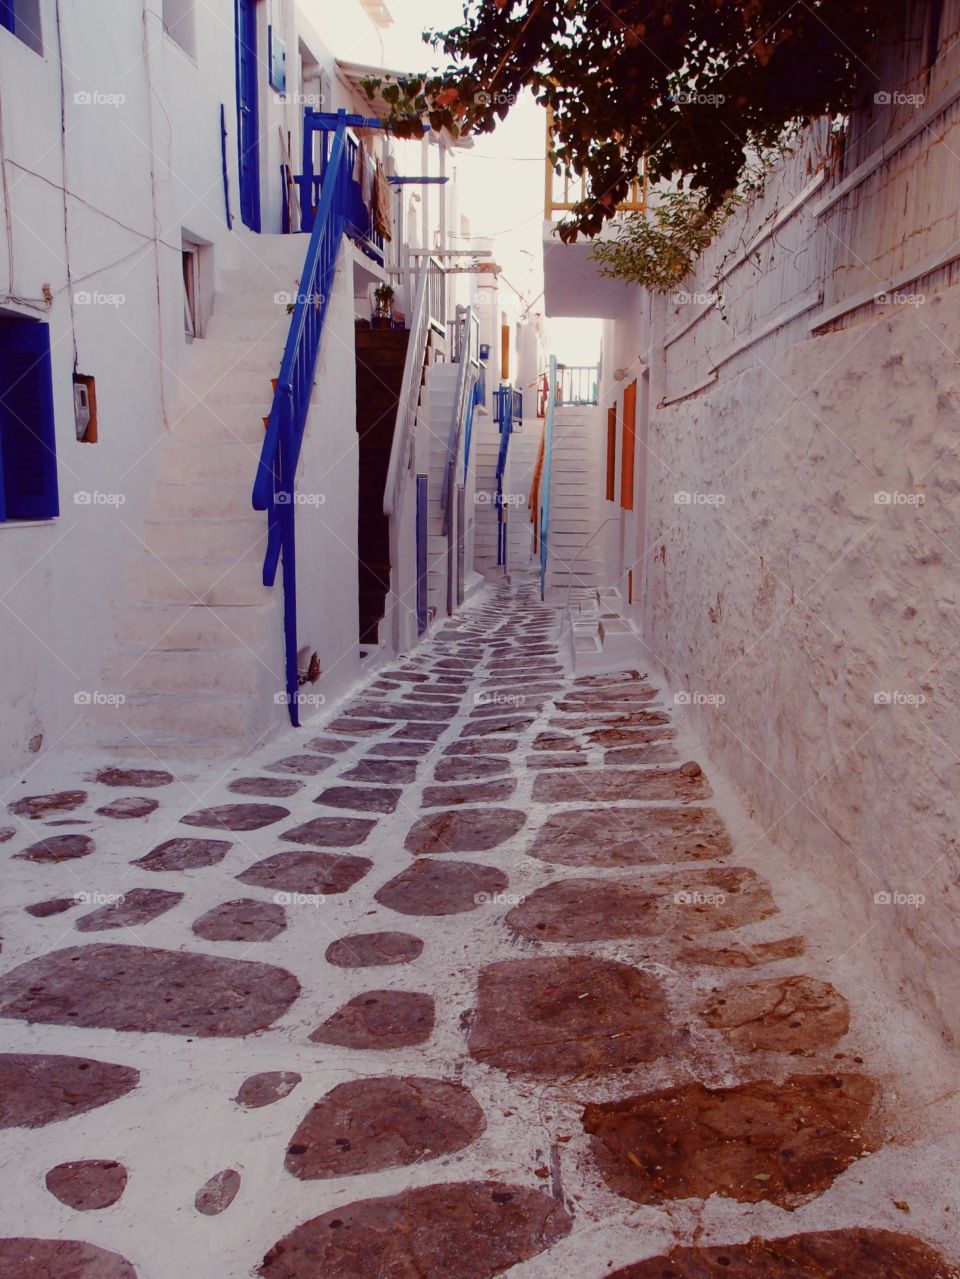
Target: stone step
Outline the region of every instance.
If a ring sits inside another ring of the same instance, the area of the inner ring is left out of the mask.
[[[147,602],[192,604],[231,607],[266,603],[271,591],[262,585],[258,564],[252,555],[246,562],[235,563],[230,557],[212,558],[181,558],[164,561],[143,555],[128,565],[127,580],[128,598]]]
[[[242,646],[223,649],[205,648],[189,650],[158,649],[145,651],[138,645],[122,645],[118,651],[116,663],[118,691],[132,690],[135,694],[180,693],[201,689],[206,693],[216,692],[234,696],[255,693],[260,685],[263,668],[256,650]]]
[[[149,502],[148,519],[230,518],[240,518],[252,512],[251,495],[253,476],[252,470],[246,480],[193,482],[185,480],[178,482],[158,482],[153,487]]]
[[[247,516],[233,519],[181,519],[149,520],[144,523],[143,540],[146,548],[158,557],[164,558],[189,556],[202,546],[204,554],[216,558],[245,559],[251,557],[262,558],[265,549],[267,530],[265,514],[251,510]]]
[[[222,650],[236,645],[264,654],[280,644],[282,617],[282,598],[275,592],[267,601],[258,605],[239,607],[213,607],[133,600],[120,601],[114,611],[117,638],[123,643],[161,651],[193,651],[203,649]]]

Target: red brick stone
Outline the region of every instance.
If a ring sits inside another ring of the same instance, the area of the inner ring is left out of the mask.
[[[312,754],[300,754],[283,758],[263,767],[268,771],[283,774],[292,774],[300,776],[314,776],[324,771],[335,762],[333,758]]]
[[[342,968],[356,968],[394,965],[414,961],[422,952],[424,943],[421,939],[407,933],[385,931],[366,934],[353,934],[336,940],[327,947],[325,954],[326,961]]]
[[[439,812],[420,819],[408,832],[404,846],[412,854],[425,854],[489,851],[516,835],[525,824],[526,816],[521,810],[486,807]]]
[[[409,784],[415,780],[417,765],[416,761],[405,759],[366,758],[340,775],[344,780],[371,783],[396,783]]]
[[[469,1036],[469,1050],[472,1057],[510,1073],[542,1078],[554,1078],[634,1065],[667,1054],[677,1038],[667,1015],[665,995],[658,980],[624,963],[578,956],[506,960],[480,970],[477,1013]]]
[[[196,1193],[194,1203],[196,1210],[205,1216],[215,1216],[221,1214],[231,1205],[241,1186],[241,1175],[236,1169],[225,1169],[213,1175]]]
[[[401,1167],[461,1150],[477,1138],[486,1127],[483,1112],[468,1089],[457,1083],[428,1078],[391,1076],[350,1081],[337,1086],[316,1103],[300,1123],[289,1143],[285,1163],[286,1170],[301,1180],[316,1180]]]
[[[302,789],[304,783],[293,778],[275,777],[242,777],[231,781],[228,786],[228,790],[233,793],[251,796],[277,798],[292,796]]]
[[[369,786],[335,786],[327,788],[317,796],[314,802],[337,808],[345,808],[368,812],[391,813],[395,810],[402,796],[402,789],[396,788]]]
[[[690,935],[736,927],[767,917],[777,911],[767,884],[748,868],[731,867],[620,879],[579,877],[554,882],[532,893],[506,915],[506,924],[519,934],[550,942],[605,940],[633,937],[653,938],[674,932]]]
[[[129,787],[133,789],[145,789],[170,785],[174,780],[173,774],[167,771],[136,768],[107,767],[98,771],[93,779],[102,784],[114,787]]]
[[[437,785],[425,787],[421,799],[421,807],[444,807],[450,805],[475,804],[506,801],[516,792],[517,782],[513,776],[474,783],[462,783],[450,785]]]
[[[79,1057],[54,1054],[24,1053],[0,1053],[0,1129],[17,1127],[36,1128],[81,1114],[107,1104],[133,1090],[139,1082],[139,1072],[131,1067]]]
[[[196,827],[209,827],[237,831],[250,831],[263,828],[289,816],[289,809],[275,804],[229,804],[198,810],[181,818],[183,824]]]
[[[292,892],[314,895],[330,895],[347,891],[369,871],[373,864],[369,859],[349,855],[300,850],[290,850],[275,854],[254,864],[235,877],[241,882],[277,891]]]
[[[768,942],[759,942],[749,945],[714,946],[706,945],[688,947],[679,952],[679,958],[690,962],[726,968],[750,968],[783,959],[801,957],[805,952],[805,943],[802,936],[795,935]]]
[[[214,907],[196,920],[191,927],[194,934],[208,941],[254,942],[272,940],[286,929],[286,913],[282,905],[248,898],[243,898],[222,903]]]
[[[957,1269],[927,1244],[913,1237],[890,1231],[846,1227],[840,1230],[804,1233],[773,1239],[754,1236],[747,1244],[673,1248],[669,1253],[618,1269],[608,1279],[735,1279],[953,1279]]]
[[[127,1169],[116,1160],[77,1160],[58,1165],[47,1172],[45,1179],[46,1188],[52,1195],[67,1206],[79,1211],[104,1209],[118,1202],[127,1186]]]
[[[796,975],[727,987],[713,994],[702,1007],[701,1015],[710,1027],[720,1030],[738,1048],[745,1051],[804,1052],[833,1045],[846,1034],[849,1028],[849,1007],[847,1002],[831,984],[806,975]]]
[[[668,807],[644,808],[622,807],[613,809],[576,809],[553,814],[540,826],[529,854],[545,862],[561,865],[612,868],[647,864],[724,858],[731,853],[732,845],[723,822],[713,809]]]
[[[273,1104],[289,1095],[303,1079],[298,1072],[288,1071],[259,1072],[246,1078],[241,1085],[235,1100],[237,1104],[247,1109],[257,1109]]]
[[[232,845],[232,841],[182,837],[164,841],[144,856],[130,863],[155,872],[179,871],[209,866],[221,862]]]
[[[137,1274],[132,1264],[119,1254],[82,1241],[23,1237],[0,1238],[0,1279],[137,1279]]]
[[[509,882],[507,876],[498,869],[467,862],[446,862],[423,858],[413,863],[409,868],[386,883],[375,893],[375,900],[399,913],[416,916],[435,916],[468,912],[475,909],[491,896],[505,891]]]
[[[618,770],[592,768],[552,775],[546,771],[534,779],[533,796],[534,802],[589,802],[606,803],[624,800],[647,801],[678,801],[708,799],[712,793],[703,774],[689,775],[678,769],[629,769]]]
[[[51,952],[22,964],[0,977],[0,1015],[38,1023],[195,1036],[242,1036],[267,1027],[284,1014],[300,993],[299,982],[287,971],[260,963],[201,954],[123,945],[90,944]]]
[[[309,1036],[311,1042],[333,1044],[354,1049],[391,1049],[410,1046],[426,1042],[434,1028],[434,1001],[431,996],[418,992],[387,990],[373,990],[357,995],[336,1011]]]
[[[27,913],[36,918],[45,918],[63,913],[76,907],[79,903],[76,897],[48,899],[29,905],[24,908]]]
[[[38,863],[58,863],[80,859],[94,853],[95,847],[93,839],[88,836],[80,834],[67,834],[44,838],[30,845],[22,852],[15,855],[17,859]]]
[[[323,847],[343,848],[356,846],[364,842],[376,824],[374,820],[362,818],[334,816],[324,816],[312,819],[282,833],[283,839],[300,844],[311,844]]]
[[[136,819],[146,817],[158,809],[160,803],[156,799],[140,796],[128,796],[113,800],[97,808],[96,813],[101,816],[122,820]]]
[[[864,1134],[875,1091],[872,1081],[861,1075],[811,1075],[792,1075],[784,1081],[759,1080],[729,1088],[709,1088],[694,1082],[666,1090],[586,1107],[583,1116],[584,1129],[594,1137],[593,1149],[605,1180],[615,1192],[638,1203],[659,1204],[675,1199],[708,1198],[712,1193],[747,1203],[768,1201],[791,1209],[826,1190],[841,1172],[875,1146]]]
[[[121,900],[103,906],[77,919],[74,926],[80,932],[91,932],[140,925],[147,923],[170,910],[184,898],[183,892],[174,892],[157,889],[133,888],[125,893]]]
[[[489,778],[507,773],[512,765],[508,758],[493,756],[478,756],[471,758],[444,758],[439,761],[434,771],[434,778],[440,782],[463,781]]]
[[[8,804],[7,809],[12,814],[34,820],[40,819],[54,812],[61,812],[74,810],[86,802],[88,793],[84,790],[67,790],[40,795],[25,796]]]
[[[336,1208],[295,1228],[269,1250],[257,1272],[263,1279],[398,1279],[489,1279],[546,1250],[570,1232],[572,1222],[563,1205],[540,1191],[498,1182],[448,1182],[405,1190],[393,1196],[358,1201]]]
[[[489,758],[494,752],[498,755],[510,754],[516,750],[519,744],[517,739],[498,737],[495,742],[490,742],[483,739],[459,739],[451,743],[443,749],[443,756],[481,756]]]

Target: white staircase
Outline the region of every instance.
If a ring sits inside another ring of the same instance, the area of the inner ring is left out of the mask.
[[[557,407],[555,412],[549,502],[548,551],[546,585],[546,599],[563,604],[573,590],[600,590],[603,576],[601,549],[595,537],[603,518],[601,513],[602,449],[599,410],[595,405]]]
[[[527,571],[539,563],[533,552],[533,524],[528,503],[533,482],[544,420],[533,416],[525,416],[522,422],[522,429],[513,433],[508,452],[508,490],[513,500],[508,509],[508,563],[511,573]]]
[[[496,471],[499,457],[500,435],[497,418],[488,412],[481,414],[479,409],[475,412],[472,440],[473,463],[475,472],[474,522],[474,566],[477,572],[488,578],[503,578],[507,571],[506,566],[498,566],[498,516],[496,504]],[[512,516],[508,508],[508,519]]]
[[[636,659],[638,638],[629,622],[622,618],[622,598],[616,589],[572,588],[569,594],[563,631],[570,635],[573,669],[576,674],[597,673],[622,669]]]
[[[202,337],[184,350],[178,402],[168,408],[167,432],[153,454],[154,476],[141,548],[128,567],[125,596],[115,608],[119,650],[111,655],[108,687],[125,694],[124,705],[108,717],[112,732],[102,745],[129,753],[211,754],[252,744],[285,723],[286,707],[275,698],[284,685],[281,587],[264,588],[261,573],[266,534],[266,515],[251,508],[251,488],[289,322],[284,296],[295,294],[305,246],[303,237],[234,233],[220,250],[213,310]]]
[[[444,531],[443,488],[448,456],[449,435],[460,365],[450,361],[430,365],[427,373],[426,422],[429,446],[428,521],[428,608],[433,608],[438,618],[447,614],[447,586],[448,538]],[[455,470],[451,503],[456,504],[456,485],[462,481],[462,475]]]

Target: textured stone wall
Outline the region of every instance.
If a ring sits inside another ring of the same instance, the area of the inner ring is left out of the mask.
[[[689,695],[689,713],[758,822],[817,874],[823,892],[840,896],[849,921],[849,945],[869,947],[880,957],[893,985],[950,1043],[958,1042],[955,1000],[960,923],[957,843],[960,830],[960,631],[956,606],[960,576],[960,448],[958,444],[960,292],[954,288],[836,332],[808,339],[684,402],[653,412],[649,433],[644,639],[676,692]]]

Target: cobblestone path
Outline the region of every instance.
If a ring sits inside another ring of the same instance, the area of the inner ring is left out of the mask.
[[[38,794],[19,786],[1,833],[6,883],[0,975],[0,1137],[4,1178],[0,1223],[0,1279],[477,1279],[504,1273],[529,1279],[944,1279],[957,1274],[949,1247],[911,1234],[908,1208],[870,1193],[872,1160],[902,1158],[885,1141],[880,1089],[850,1038],[850,998],[808,961],[804,940],[778,910],[777,887],[739,859],[704,770],[679,752],[673,717],[641,670],[571,680],[558,654],[557,615],[523,587],[487,592],[399,667],[384,671],[312,739],[293,736],[202,788],[163,767],[95,767],[66,790]]]

